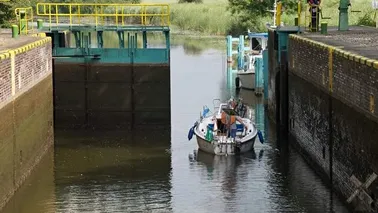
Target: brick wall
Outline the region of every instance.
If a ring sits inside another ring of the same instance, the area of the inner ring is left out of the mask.
[[[298,36],[291,36],[289,42],[289,103],[290,133],[295,144],[305,153],[304,157],[309,160],[324,177],[329,178],[330,154],[328,147],[332,145],[333,183],[336,191],[346,200],[353,193],[356,188],[349,178],[354,175],[363,183],[372,172],[378,173],[378,145],[376,141],[378,134],[377,109],[374,103],[378,88],[377,77],[378,70],[367,64],[362,60],[355,60],[359,57],[351,57],[347,54],[332,47],[305,39]],[[377,183],[373,183],[367,192],[377,197],[376,187]],[[352,205],[356,206],[360,203],[355,200]],[[332,144],[329,137],[332,132]],[[329,118],[331,111],[332,115],[331,121]],[[332,121],[332,129],[329,128]]]
[[[51,74],[52,66],[52,59],[51,44],[46,42],[50,38],[46,38],[29,45],[13,50],[14,58],[14,73],[15,93],[16,94],[12,95],[12,74],[11,70],[12,64],[12,57],[10,52],[5,53],[0,55],[0,106],[5,104],[15,96],[17,96],[28,89],[32,86],[38,81],[42,80],[45,76]]]
[[[2,102],[3,103],[4,103],[12,97],[12,93],[11,76],[10,69],[11,71],[11,65],[10,58],[6,59],[0,60],[0,107]]]
[[[0,55],[0,77],[1,81],[0,88],[0,117],[2,118],[0,124],[0,209],[5,205],[44,155],[53,142],[53,113],[52,90],[52,71],[51,40],[48,38],[40,39],[36,38],[37,41],[20,48],[16,49]]]

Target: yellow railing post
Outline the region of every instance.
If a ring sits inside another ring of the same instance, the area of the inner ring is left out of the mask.
[[[276,13],[276,21],[275,25],[278,26],[282,25],[281,24],[281,20],[282,6],[282,2],[278,2],[277,4]]]
[[[51,27],[52,22],[51,13],[52,15],[51,8],[51,4],[49,4],[49,23]]]
[[[118,6],[115,6],[116,14],[115,16],[116,20],[116,25],[118,28]]]
[[[100,12],[102,21],[102,25],[105,25],[105,20],[104,16],[103,7],[104,6],[100,5]]]
[[[55,15],[56,21],[57,26],[59,24],[58,19],[59,19],[58,16],[58,5],[55,5],[55,9],[56,17]]]
[[[301,8],[301,1],[299,0],[298,3],[298,9],[297,13],[298,19],[298,26],[301,26],[301,11],[302,13]]]
[[[97,5],[95,5],[95,25],[97,28],[98,24],[98,14]]]
[[[79,4],[78,6],[78,16],[79,20],[78,18],[78,24],[81,24],[81,10],[80,12],[81,8]],[[70,15],[72,15],[71,13]]]
[[[71,26],[72,26],[72,15],[71,17],[72,11],[72,5],[69,5],[69,15],[70,13],[69,17],[69,21]]]
[[[170,24],[170,5],[167,5],[168,12],[167,13],[168,27]]]

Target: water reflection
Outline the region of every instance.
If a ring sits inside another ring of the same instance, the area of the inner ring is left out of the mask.
[[[61,212],[123,212],[138,211],[142,212],[159,210],[170,211],[171,196],[170,191],[171,164],[170,143],[170,129],[160,129],[158,130],[140,130],[132,132],[96,132],[56,131],[55,152],[51,149],[47,156],[33,174],[6,207],[3,212],[35,213],[40,212],[46,213]]]
[[[20,190],[4,210],[5,213],[93,212],[175,212],[183,213],[208,212],[347,212],[340,201],[334,197],[318,177],[295,151],[283,152],[276,151],[275,125],[268,120],[264,111],[263,98],[255,96],[253,91],[243,90],[236,94],[233,84],[234,74],[227,71],[224,52],[214,49],[206,49],[197,55],[188,55],[183,45],[173,45],[171,49],[171,116],[172,129],[165,131],[139,130],[135,132],[73,132],[57,132],[55,152],[50,152],[50,159],[46,160]],[[218,98],[226,100],[231,96],[242,97],[254,111],[254,118],[259,129],[265,133],[265,143],[256,142],[254,151],[238,156],[214,156],[199,151],[195,140],[187,141],[188,130],[198,117],[203,105],[212,106],[213,99]]]
[[[197,44],[198,42],[192,40],[188,40],[183,43],[183,46],[185,54],[190,55],[197,55],[201,54],[204,50],[205,49]]]
[[[207,180],[216,182],[220,183],[219,187],[220,187],[223,195],[223,199],[228,202],[235,202],[235,199],[237,199],[237,185],[241,184],[248,179],[244,179],[248,174],[248,170],[243,169],[243,165],[249,164],[247,163],[252,161],[250,160],[256,159],[256,155],[255,151],[248,152],[238,156],[215,156],[204,152],[199,150],[194,153],[195,159],[198,163],[196,166],[202,167],[205,173],[207,172]]]
[[[207,50],[212,48],[217,49],[220,51],[225,51],[225,45],[223,39],[216,39],[209,37],[187,37],[179,35],[171,34],[170,41],[171,47],[176,47],[178,46],[183,47],[185,54],[190,55],[199,55]],[[161,32],[147,32],[147,47],[165,47],[165,39],[165,35]],[[118,36],[116,32],[108,31],[103,32],[104,48],[119,48],[119,43]],[[128,32],[130,33],[125,33],[125,40],[124,42],[127,46],[128,42],[128,34],[133,35],[137,37],[137,47],[142,49],[143,45],[143,37],[142,33]],[[97,37],[95,33],[91,33],[91,47],[95,48],[98,46]],[[70,39],[70,46],[74,47],[75,43],[75,39],[73,34],[71,34]]]
[[[171,172],[169,147],[170,137],[169,131],[137,130],[133,132],[116,133],[100,133],[96,136],[83,134],[79,140],[76,132],[72,135],[68,132],[58,133],[56,145],[55,165],[56,203],[57,210],[66,211],[68,210],[82,212],[105,211],[113,212],[118,211],[145,211],[157,209],[170,209],[170,172]]]
[[[11,200],[7,204],[1,212],[4,213],[35,213],[56,212],[54,204],[56,200],[55,192],[54,177],[54,152],[53,148],[48,150],[46,155],[41,159],[40,163],[26,180],[23,185],[19,188]]]

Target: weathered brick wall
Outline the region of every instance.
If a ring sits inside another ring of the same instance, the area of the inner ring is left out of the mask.
[[[6,59],[0,60],[0,105],[1,107],[1,103],[4,103],[12,97],[11,77],[11,73],[9,72],[11,67],[10,60],[10,58]]]
[[[304,156],[308,156],[310,161],[314,164],[315,169],[319,171],[321,175],[325,175],[329,178],[329,153],[328,155],[329,146],[328,142],[329,132],[328,118],[329,114],[329,101],[326,94],[312,85],[297,76],[290,73],[289,78],[289,117],[291,121],[289,129],[291,137],[301,146],[297,147],[304,153]]]
[[[328,150],[330,145],[329,134],[332,132],[333,168],[333,184],[335,188],[346,200],[354,191],[357,187],[349,180],[352,175],[356,176],[363,183],[372,172],[378,173],[377,162],[378,144],[376,143],[378,124],[377,110],[373,100],[377,95],[378,83],[377,85],[378,70],[372,67],[370,63],[355,57],[349,59],[349,55],[332,47],[295,36],[291,36],[289,43],[289,103],[290,133],[295,142],[322,174],[329,178],[330,154]],[[330,130],[329,116],[332,111],[332,131]],[[367,192],[377,195],[374,190],[376,183]]]
[[[0,55],[0,92],[0,117],[2,118],[0,124],[0,210],[23,182],[37,164],[51,145],[53,141],[53,113],[52,90],[52,65],[51,42],[51,38],[37,39],[37,41],[25,46]]]

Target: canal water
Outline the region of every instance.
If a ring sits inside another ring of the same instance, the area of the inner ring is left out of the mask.
[[[257,98],[252,91],[242,90],[237,94],[233,88],[233,76],[228,73],[225,63],[225,52],[218,50],[223,48],[223,39],[218,43],[210,39],[203,41],[188,39],[173,38],[173,44],[171,48],[171,99],[172,107],[171,120],[172,126],[171,130],[138,130],[134,132],[98,132],[94,133],[56,131],[55,147],[47,155],[1,213],[100,212],[175,212],[179,213],[265,212],[348,212],[338,198],[332,195],[329,190],[296,152],[292,150],[285,154],[277,152],[276,144],[275,126],[267,119],[261,98]],[[198,151],[195,138],[188,142],[188,130],[199,116],[203,106],[213,107],[213,99],[219,98],[225,100],[231,96],[241,96],[254,110],[254,118],[265,136],[264,145],[257,141],[253,152],[239,156],[214,156]]]

